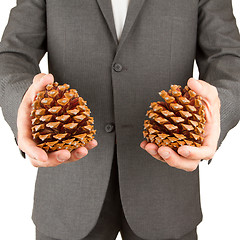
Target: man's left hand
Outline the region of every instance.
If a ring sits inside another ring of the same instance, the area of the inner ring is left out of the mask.
[[[218,140],[220,135],[220,100],[218,96],[218,92],[216,87],[206,82],[201,80],[197,80],[190,78],[187,83],[190,89],[194,91],[203,98],[203,102],[206,108],[206,124],[204,129],[205,131],[203,135],[204,139],[203,143],[201,147],[194,147],[185,145],[178,148],[178,154],[170,148],[165,146],[158,147],[155,143],[147,143],[146,140],[141,143],[140,146],[156,159],[166,162],[170,166],[190,172],[195,170],[198,166],[201,159],[208,160],[212,159],[216,151],[217,147]]]

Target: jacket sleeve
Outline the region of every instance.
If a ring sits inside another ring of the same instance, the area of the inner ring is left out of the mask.
[[[219,148],[227,133],[227,132],[237,124],[240,118],[240,106],[239,102],[240,94],[240,38],[239,33],[233,13],[231,0],[199,0],[197,49],[196,54],[196,59],[200,74],[199,78],[208,82],[216,87],[218,91],[221,104],[221,108],[220,112],[221,116],[221,132],[217,148]]]
[[[23,96],[26,91],[31,84],[34,76],[40,72],[39,63],[46,51],[46,33],[45,0],[17,0],[17,6],[12,9],[10,15],[9,20],[2,37],[0,44],[0,102],[5,120],[8,122],[13,132],[16,140],[17,138],[17,112]]]

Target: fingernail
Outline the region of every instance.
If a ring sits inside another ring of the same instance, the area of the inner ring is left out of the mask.
[[[148,152],[152,155],[156,155],[157,153],[157,151],[151,150]]]
[[[170,157],[170,153],[167,151],[163,151],[165,152],[160,153],[160,156],[164,159],[166,159]]]
[[[61,162],[63,162],[67,160],[67,159],[60,155],[58,157],[57,155],[57,160]]]
[[[83,157],[82,156],[80,153],[76,153],[76,157],[79,158]]]

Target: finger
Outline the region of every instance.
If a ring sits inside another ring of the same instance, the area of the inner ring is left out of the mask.
[[[33,166],[39,168],[37,167],[42,167],[47,165],[47,162],[42,162],[36,159],[34,159],[30,157],[27,155],[26,155],[28,160],[30,161]]]
[[[145,150],[146,144],[147,146],[147,141],[145,140],[141,142],[140,147]]]
[[[53,84],[54,80],[54,78],[52,74],[45,74],[41,73],[41,74],[36,75],[33,80],[33,84],[36,89],[37,87],[37,90],[43,90],[47,84]]]
[[[29,157],[30,160],[32,165],[35,167],[54,167],[59,165],[63,163],[68,160],[70,156],[70,152],[67,150],[58,150],[60,151],[53,152],[48,154],[48,158],[47,161],[43,162],[37,159],[32,159],[34,158]]]
[[[187,83],[187,84],[191,90],[192,89],[198,95],[202,96],[203,98],[203,99],[207,100],[211,103],[213,103],[218,97],[218,92],[216,88],[212,85],[206,82],[201,80],[197,80],[193,78],[190,78]]]
[[[88,154],[88,149],[85,147],[80,147],[73,151],[72,152],[70,158],[65,162],[73,162],[78,160],[84,157]]]
[[[188,159],[197,160],[203,159],[208,160],[212,158],[214,156],[215,150],[208,146],[203,146],[199,147],[185,146],[187,145],[179,147],[178,152],[180,155]]]
[[[198,160],[187,159],[181,156],[171,149],[171,148],[163,146],[158,149],[158,152],[161,157],[162,157],[169,166],[173,167],[187,171],[194,171],[197,167],[200,161],[200,159]]]
[[[25,154],[26,161],[27,160],[29,160],[34,167],[39,167],[39,166],[36,162],[37,160],[32,158],[29,156],[27,155],[29,154]]]
[[[24,152],[30,157],[33,159],[37,159],[37,160],[42,162],[46,162],[48,159],[47,153],[42,149],[36,146],[36,144],[33,140],[28,137],[23,137],[25,138],[18,138],[18,145],[20,149]]]
[[[39,168],[37,167],[41,167],[41,162],[36,159],[30,158],[32,157],[27,157],[29,161],[30,161],[33,166]],[[27,155],[26,154],[26,156],[27,156]]]
[[[158,160],[162,160],[161,156],[158,154],[158,146],[156,144],[152,143],[148,143],[147,145],[146,143],[145,149],[149,154]]]
[[[37,74],[33,79],[33,83],[32,84],[27,91],[23,98],[22,103],[27,105],[31,104],[35,97],[35,96],[39,91],[44,90],[45,86],[48,84],[49,84],[53,83],[54,79],[52,74],[48,74],[40,73],[41,74]]]
[[[48,154],[48,165],[46,166],[55,166],[60,164],[69,160],[71,156],[71,154],[68,150],[64,149],[60,150],[57,151],[53,152],[52,152]]]
[[[94,148],[98,145],[98,143],[94,138],[93,140],[87,143],[85,147],[88,149],[86,150],[90,150]]]
[[[53,84],[54,80],[54,78],[52,74],[39,74],[35,76],[33,80],[31,96],[31,101],[34,101],[34,99],[37,93],[40,91],[45,89],[46,85],[51,84]]]
[[[67,162],[71,162],[76,161],[84,157],[88,154],[88,150],[90,150],[97,146],[98,144],[96,140],[94,138],[91,142],[87,143],[85,147],[81,147],[75,150],[71,153],[71,156],[69,160],[67,160]]]
[[[75,150],[71,153],[67,150],[61,150],[51,153],[48,154],[48,159],[46,163],[40,163],[35,158],[34,164],[38,166],[39,167],[51,167],[56,166],[62,163],[64,163],[76,161],[82,158],[87,155],[88,152],[85,147],[82,147]],[[92,145],[88,146],[90,150],[91,146],[93,149],[96,145],[97,143],[96,139],[95,141],[93,141]]]
[[[33,84],[35,84],[41,80],[39,79],[41,79],[48,74],[43,73],[40,73],[36,75],[35,75],[33,79]]]

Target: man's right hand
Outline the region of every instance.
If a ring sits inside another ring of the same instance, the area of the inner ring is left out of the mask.
[[[39,148],[33,140],[32,137],[31,126],[32,128],[30,115],[32,108],[32,103],[36,95],[39,91],[44,90],[46,85],[54,83],[54,78],[52,74],[44,74],[42,73],[35,76],[32,84],[27,91],[24,96],[18,110],[17,124],[18,130],[18,145],[21,150],[26,153],[34,167],[52,167],[64,163],[76,161],[82,158],[87,155],[89,150],[97,146],[97,142],[95,139],[88,143],[85,147],[81,147],[76,149],[70,153],[68,150],[60,150],[47,154],[43,149]]]

